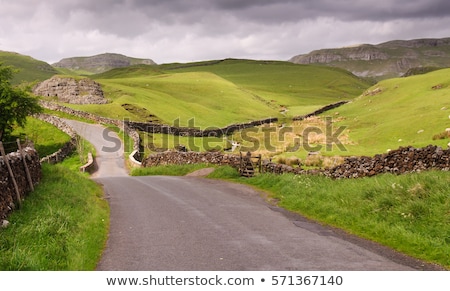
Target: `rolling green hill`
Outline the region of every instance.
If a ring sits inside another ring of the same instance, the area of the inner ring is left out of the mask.
[[[16,69],[19,70],[17,74],[14,75],[13,84],[18,84],[22,82],[28,82],[41,81],[45,80],[58,73],[58,71],[48,64],[42,61],[36,60],[31,57],[12,52],[0,51],[0,62],[6,65],[12,66]]]
[[[446,148],[450,141],[449,134],[446,134],[446,129],[450,127],[450,69],[443,69],[426,74],[402,78],[396,78],[383,81],[372,87],[354,101],[339,108],[324,114],[332,116],[341,121],[336,122],[335,126],[346,126],[349,131],[349,137],[356,145],[346,145],[348,152],[338,154],[345,155],[368,155],[386,152],[387,150],[409,145],[420,147],[433,144]]]
[[[116,68],[126,67],[141,64],[152,65],[156,65],[154,61],[150,59],[143,59],[128,57],[120,54],[108,53],[93,56],[85,57],[78,57],[66,58],[54,64],[53,63],[53,67],[64,70],[67,72],[75,73],[84,75],[88,75],[100,73]]]
[[[74,106],[80,109],[115,118],[126,116],[133,120],[143,120],[144,116],[139,116],[126,109],[130,104],[136,109],[145,108],[148,114],[156,116],[160,121],[171,124],[178,118],[182,119],[180,124],[186,126],[189,119],[195,118],[195,125],[204,128],[210,126],[222,127],[231,124],[272,117],[283,117],[279,111],[287,108],[288,116],[295,116],[310,112],[324,105],[341,100],[351,100],[360,94],[369,87],[368,83],[341,69],[301,65],[284,62],[237,60],[226,60],[184,64],[169,64],[158,66],[139,66],[117,69],[91,77],[103,85],[107,98],[113,102],[105,105]]]
[[[349,100],[360,94],[361,90],[368,87],[368,83],[341,69],[335,68],[325,68],[313,66],[297,65],[288,62],[274,61],[261,61],[228,59],[217,63],[200,63],[196,66],[189,63],[187,67],[166,65],[162,67],[175,72],[207,71],[215,74],[234,83],[243,90],[250,92],[256,97],[276,108],[287,107],[291,116],[308,113],[321,106],[341,100]]]

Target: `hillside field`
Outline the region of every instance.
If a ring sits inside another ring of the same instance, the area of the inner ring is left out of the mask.
[[[348,153],[341,153],[345,155],[370,155],[385,152],[389,149],[395,149],[401,146],[412,145],[416,147],[421,147],[431,144],[439,145],[445,148],[450,141],[449,136],[445,134],[447,128],[450,128],[450,69],[443,69],[426,74],[402,78],[389,79],[381,82],[367,90],[366,93],[357,98],[350,103],[326,113],[336,119],[335,127],[344,126],[349,130],[348,135],[354,145],[347,145]]]
[[[285,118],[279,111],[287,110],[286,116],[290,117],[311,112],[324,105],[342,100],[351,100],[368,88],[369,84],[345,71],[338,69],[313,66],[296,65],[286,62],[277,62],[238,60],[224,60],[211,62],[184,64],[174,64],[158,66],[138,66],[114,70],[91,77],[103,85],[106,95],[112,102],[106,105],[70,106],[75,108],[114,118],[127,117],[132,120],[147,121],[149,116],[167,124],[174,124],[179,118],[181,126],[193,125],[203,128],[212,126],[219,127],[271,117]],[[194,118],[194,123],[187,123]],[[129,110],[129,104],[134,110]]]
[[[11,52],[0,51],[0,63],[3,63],[5,65],[14,67],[18,72],[14,76],[12,83],[14,84],[18,84],[22,82],[30,82],[41,81],[45,80],[58,73],[58,71],[48,64],[42,61],[36,60],[31,57]]]

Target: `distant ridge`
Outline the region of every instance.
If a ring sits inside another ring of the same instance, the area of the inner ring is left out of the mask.
[[[364,44],[340,48],[316,50],[306,54],[294,56],[289,62],[300,64],[321,64],[331,66],[339,67],[350,71],[354,74],[361,77],[371,77],[377,79],[383,79],[402,76],[411,69],[417,68],[434,67],[441,68],[450,67],[450,38],[443,38],[439,39],[394,40],[376,45]]]
[[[18,84],[22,82],[27,82],[42,81],[49,78],[54,75],[58,73],[57,70],[47,63],[33,58],[29,56],[23,55],[15,52],[1,51],[0,49],[0,63],[3,63],[4,65],[11,66],[18,70],[14,77],[12,81],[14,84]]]
[[[51,66],[58,68],[90,74],[94,74],[101,73],[111,70],[111,69],[127,67],[129,66],[142,64],[149,65],[157,65],[154,61],[150,59],[144,59],[134,58],[119,54],[109,53],[99,54],[99,55],[84,57],[79,57],[65,58]]]

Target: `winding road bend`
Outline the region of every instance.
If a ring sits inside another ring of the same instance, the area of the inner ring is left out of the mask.
[[[69,124],[82,136],[96,146],[98,170],[92,177],[104,187],[111,211],[111,220],[109,240],[96,270],[199,271],[220,271],[269,270],[273,271],[296,270],[411,270],[424,268],[421,263],[373,243],[347,235],[341,231],[325,227],[266,203],[260,193],[249,187],[232,183],[196,177],[169,177],[165,176],[139,177],[129,177],[124,167],[123,148],[116,135],[100,126],[67,120]]]

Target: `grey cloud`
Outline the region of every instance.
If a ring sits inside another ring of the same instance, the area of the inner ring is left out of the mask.
[[[123,36],[135,36],[149,30],[154,24],[167,25],[192,25],[199,24],[213,27],[226,17],[230,21],[238,21],[244,25],[248,23],[270,24],[283,23],[295,23],[307,19],[316,19],[322,17],[328,17],[345,21],[356,21],[360,20],[375,21],[383,21],[407,18],[420,18],[446,16],[450,14],[450,2],[446,0],[377,0],[345,0],[341,1],[329,0],[302,1],[288,0],[179,0],[98,0],[94,1],[88,0],[62,0],[56,1],[52,5],[55,14],[65,21],[76,12],[81,16],[85,12],[86,19],[79,19],[79,26],[96,28],[108,33],[113,33]]]
[[[45,55],[45,59],[55,61],[60,57],[101,53],[108,51],[153,58],[158,62],[228,57],[271,58],[288,59],[294,55],[325,47],[342,46],[361,42],[376,43],[393,39],[450,36],[450,0],[338,0],[138,0],[18,0],[12,1],[0,0],[0,49],[20,50],[38,55]]]

